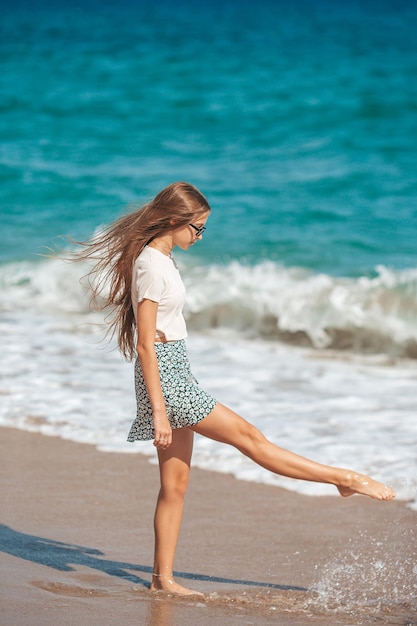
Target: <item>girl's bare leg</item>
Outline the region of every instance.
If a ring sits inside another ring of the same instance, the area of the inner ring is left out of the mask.
[[[155,540],[154,571],[151,586],[152,591],[166,591],[183,595],[204,595],[175,583],[173,576],[173,569],[175,552],[179,534],[183,511],[184,499],[189,480],[190,466],[193,444],[193,432],[188,429],[178,429],[173,431],[173,438],[172,443],[166,450],[158,450],[161,486],[157,502],[154,520]]]
[[[281,448],[266,439],[260,431],[237,414],[223,405],[218,403],[209,415],[192,428],[195,432],[215,440],[232,445],[261,466],[274,473],[292,478],[335,485],[342,496],[346,497],[358,493],[380,500],[390,500],[395,496],[395,492],[387,486],[368,477],[349,470],[328,466],[320,464]]]

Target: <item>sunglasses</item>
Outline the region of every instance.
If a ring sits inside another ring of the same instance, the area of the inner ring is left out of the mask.
[[[204,233],[206,229],[206,227],[204,226],[198,227],[190,223],[189,226],[191,226],[195,232],[195,236],[198,237]]]

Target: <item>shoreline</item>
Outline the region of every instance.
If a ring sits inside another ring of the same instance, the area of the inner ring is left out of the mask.
[[[193,468],[176,559],[178,581],[206,594],[205,600],[150,593],[153,549],[153,513],[158,487],[158,470],[144,455],[97,451],[92,445],[1,427],[1,514],[2,624],[26,625],[71,624],[76,623],[129,625],[134,622],[149,625],[189,626],[222,623],[229,625],[269,623],[334,626],[336,616],[339,624],[417,624],[416,524],[417,514],[401,502],[380,503],[360,496],[345,499],[328,496],[305,496],[269,485],[240,481],[229,475]]]

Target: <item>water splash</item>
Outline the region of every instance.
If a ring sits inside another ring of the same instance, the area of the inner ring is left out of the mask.
[[[319,608],[329,611],[358,612],[378,612],[388,607],[392,608],[400,606],[413,611],[417,611],[417,555],[414,529],[407,529],[397,541],[395,537],[383,541],[367,536],[367,532],[360,532],[358,540],[351,540],[348,550],[329,561],[321,570],[320,579],[310,588],[314,595],[309,602],[310,609]]]

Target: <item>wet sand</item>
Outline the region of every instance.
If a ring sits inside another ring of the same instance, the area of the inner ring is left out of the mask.
[[[152,519],[158,484],[158,469],[140,454],[99,453],[94,447],[12,429],[0,428],[1,490],[0,502],[1,626],[97,625],[194,626],[269,624],[334,626],[338,624],[417,624],[417,514],[401,502],[381,503],[357,495],[351,498],[303,496],[274,487],[239,481],[228,475],[193,469],[176,561],[177,581],[204,593],[205,599],[173,597],[149,592],[153,547]]]

